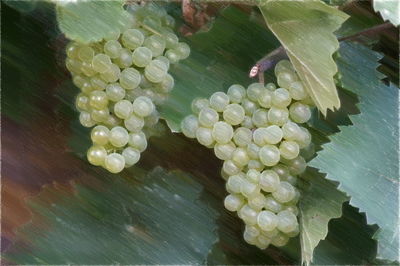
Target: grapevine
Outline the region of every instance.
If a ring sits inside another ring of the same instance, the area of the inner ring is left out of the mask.
[[[93,145],[87,152],[88,161],[94,165],[103,167],[113,173],[121,172],[124,168],[132,166],[138,162],[141,154],[147,147],[147,139],[157,130],[159,115],[156,106],[163,103],[174,86],[174,79],[168,72],[170,64],[175,64],[189,56],[190,48],[186,43],[180,42],[173,30],[175,23],[174,19],[166,13],[164,9],[150,3],[144,6],[134,5],[130,6],[132,14],[131,23],[126,31],[120,33],[119,30],[112,32],[100,42],[85,44],[74,42],[68,44],[66,50],[67,57],[66,66],[71,73],[73,82],[81,91],[76,98],[75,106],[80,113],[79,120],[84,127],[92,128],[91,135]]]
[[[308,130],[301,125],[307,122],[311,117],[311,110],[312,102],[303,85],[289,61],[283,59],[275,66],[275,74],[279,88],[273,83],[266,84],[256,83],[251,84],[246,90],[243,86],[236,84],[230,86],[227,92],[215,92],[209,99],[199,98],[192,101],[192,110],[194,114],[187,116],[181,123],[182,132],[187,137],[197,139],[199,143],[209,148],[213,148],[216,157],[224,161],[221,174],[226,181],[226,188],[229,194],[224,201],[225,208],[230,211],[236,212],[246,225],[243,236],[245,241],[262,249],[266,248],[271,244],[278,247],[286,245],[290,237],[298,235],[299,231],[297,203],[301,194],[296,187],[298,176],[306,169],[306,162],[300,152],[312,153],[311,135]]]

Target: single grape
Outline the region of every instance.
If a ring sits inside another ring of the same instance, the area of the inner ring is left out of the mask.
[[[244,100],[243,98],[241,105],[243,108],[245,112],[245,114],[250,116],[258,109],[258,105],[257,103],[252,101],[247,98],[245,98]]]
[[[97,145],[93,145],[87,152],[87,157],[88,161],[93,165],[98,166],[104,165],[103,164],[107,155],[107,152],[103,146]]]
[[[261,108],[255,111],[252,116],[252,120],[253,124],[257,127],[264,127],[268,125],[268,113],[265,109],[261,109]]]
[[[102,122],[106,121],[110,113],[108,108],[103,108],[105,109],[99,109],[101,110],[96,109],[92,109],[90,113],[91,115],[92,120],[93,120],[98,123],[102,123]]]
[[[129,138],[129,134],[127,130],[124,128],[120,126],[116,126],[118,127],[115,127],[110,130],[109,141],[114,147],[121,147],[125,146],[128,142]]]
[[[76,97],[75,104],[76,108],[80,111],[88,111],[89,109],[89,99],[85,94],[81,93]]]
[[[248,200],[248,205],[253,209],[257,211],[261,211],[263,207],[264,209],[265,203],[265,197],[262,193],[258,193],[253,195]]]
[[[276,146],[272,145],[265,145],[260,149],[259,154],[260,160],[264,165],[269,166],[273,166],[277,164],[279,162],[280,158],[280,154],[279,150]]]
[[[260,173],[259,171],[252,169],[250,169],[246,174],[246,178],[251,182],[255,183],[259,183]]]
[[[273,126],[268,126],[265,131],[264,141],[268,144],[275,144],[279,143],[282,139],[283,137],[283,133],[280,127],[279,127],[275,125],[271,125]]]
[[[210,107],[217,111],[218,112],[222,112],[229,103],[229,99],[228,95],[222,92],[215,92],[215,93],[211,95],[209,102],[210,102]]]
[[[246,91],[244,87],[238,84],[233,84],[235,85],[230,86],[227,92],[230,102],[239,104],[246,96]]]
[[[253,135],[253,140],[255,144],[259,146],[263,146],[267,144],[266,142],[266,138],[265,138],[268,133],[268,132],[267,128],[262,127],[254,130]],[[258,158],[257,156],[256,158]]]
[[[75,86],[79,88],[81,88],[87,81],[88,83],[88,79],[82,75],[74,75],[72,80]]]
[[[282,157],[286,159],[292,159],[296,158],[299,154],[300,150],[299,146],[296,142],[292,141],[282,141],[279,147],[279,150]]]
[[[292,104],[289,109],[290,118],[295,122],[298,123],[304,123],[308,121],[311,117],[311,111],[308,105],[303,104],[299,102],[295,102],[297,103]]]
[[[275,229],[278,225],[278,217],[273,213],[269,211],[262,211],[258,214],[257,219],[257,223],[260,228],[265,231],[271,231]]]
[[[298,80],[297,76],[294,72],[284,70],[286,71],[281,71],[277,76],[277,82],[280,87],[285,88],[289,88],[291,84],[292,83]]]
[[[246,224],[253,225],[257,224],[257,222],[258,212],[253,209],[247,204],[246,204],[239,210],[240,216],[243,220],[244,220]]]
[[[273,192],[272,193],[272,197],[273,195],[274,199],[281,203],[285,203],[291,201],[295,196],[295,190],[293,186],[289,183],[285,181],[281,181],[277,189]]]
[[[222,160],[228,160],[232,158],[232,155],[236,148],[236,146],[231,142],[223,144],[221,144],[217,143],[214,147],[214,152],[217,158],[218,158]]]
[[[155,57],[156,60],[159,60],[165,63],[165,65],[166,63],[168,70],[170,66],[170,62],[168,58],[162,55]]]
[[[233,140],[236,145],[240,147],[247,147],[252,141],[252,133],[250,129],[243,127],[239,127],[234,131]]]
[[[245,116],[241,124],[241,126],[249,129],[253,129],[255,127],[253,123],[252,118],[249,116],[245,115]]]
[[[308,95],[302,83],[303,82],[297,81],[296,82],[292,82],[289,88],[290,97],[297,101],[306,99]]]
[[[277,226],[278,230],[279,230],[284,233],[288,233],[294,231],[298,225],[297,219],[295,215],[291,212],[288,210],[283,210],[277,214],[278,222]]]
[[[201,110],[199,114],[199,124],[205,127],[213,127],[214,124],[218,121],[219,117],[218,113],[213,109],[207,107],[202,109]]]
[[[151,62],[152,58],[152,52],[149,48],[145,47],[139,47],[135,49],[132,55],[132,61],[136,66],[140,67],[144,67],[148,65]]]
[[[155,109],[155,107],[151,99],[145,96],[141,96],[137,98],[136,98],[133,103],[133,110],[137,116],[146,117],[150,115]]]
[[[114,115],[112,114],[110,114],[106,120],[104,122],[105,125],[111,128],[116,126],[121,125],[121,119],[120,119]]]
[[[312,138],[310,133],[307,129],[303,127],[299,127],[300,131],[299,133],[300,133],[296,138],[295,140],[298,144],[301,150],[307,147],[311,144],[311,138]]]
[[[272,170],[276,172],[281,180],[286,180],[290,174],[289,169],[288,167],[282,164],[278,164],[273,167],[272,166]]]
[[[276,76],[277,75],[283,71],[294,71],[294,69],[290,61],[288,60],[280,60],[276,65],[274,71]]]
[[[259,159],[259,154],[260,146],[258,146],[258,145],[254,143],[251,143],[247,145],[247,150],[248,154],[251,159]]]
[[[294,159],[290,160],[284,163],[288,166],[288,167],[291,174],[296,175],[298,175],[304,172],[307,166],[306,162],[303,157],[299,156]]]
[[[91,77],[97,74],[97,73],[93,68],[91,63],[89,62],[82,61],[81,66],[81,70],[87,77]]]
[[[212,135],[212,129],[204,127],[198,127],[198,129],[196,131],[196,137],[199,143],[205,146],[209,146],[213,144],[215,140],[214,139]]]
[[[114,106],[114,114],[118,117],[122,119],[126,119],[132,114],[133,110],[133,106],[131,102],[127,100],[120,100],[122,101],[118,101]]]
[[[130,50],[125,48],[123,48],[120,50],[120,54],[116,61],[116,62],[119,66],[119,67],[123,68],[127,68],[131,66],[133,62],[132,54]]]
[[[78,58],[82,61],[87,62],[91,62],[91,61],[93,58],[95,53],[93,49],[89,46],[84,45],[86,46],[80,46],[78,53]]]
[[[109,69],[105,72],[101,74],[100,75],[102,79],[106,81],[111,83],[112,82],[116,82],[120,77],[121,71],[119,67],[115,64],[111,64],[109,67]]]
[[[272,212],[277,213],[281,210],[283,209],[282,204],[277,201],[272,197],[271,196],[267,196],[266,198],[265,207],[266,209],[271,211]]]
[[[81,66],[82,66],[82,62],[76,59],[68,58],[66,60],[66,67],[70,72],[74,74],[78,74],[82,73]]]
[[[166,48],[174,48],[178,44],[179,40],[176,34],[175,34],[171,32],[165,32],[163,35],[164,38],[166,43]]]
[[[271,170],[266,170],[262,172],[259,179],[260,188],[266,192],[272,192],[276,190],[279,186],[280,182],[280,179],[277,173]]]
[[[131,132],[138,132],[143,129],[144,124],[144,120],[143,118],[138,116],[135,114],[130,114],[132,115],[128,118],[124,120],[124,124],[126,128],[127,129]]]
[[[224,144],[230,142],[233,136],[233,130],[232,126],[225,122],[221,121],[220,121],[218,122],[217,122],[213,125],[212,134],[213,137],[217,143]]]
[[[107,94],[103,91],[99,91],[95,90],[97,91],[92,91],[89,96],[89,103],[91,107],[98,109],[103,109],[107,107],[108,103],[108,99]]]
[[[163,80],[155,86],[155,89],[159,92],[165,94],[167,94],[172,91],[172,90],[174,86],[174,78],[169,74],[167,74]]]
[[[136,29],[128,29],[123,33],[121,38],[123,45],[127,48],[131,49],[131,50],[135,49],[139,47],[143,44],[144,40],[144,36],[142,32]]]
[[[277,107],[279,108],[283,108],[288,106],[289,105],[291,101],[291,97],[290,96],[289,91],[283,88],[279,88],[272,92],[272,104]]]
[[[167,57],[171,64],[175,64],[176,63],[180,60],[180,56],[179,55],[176,51],[172,49],[168,49],[165,54],[166,58]]]
[[[140,158],[140,151],[131,147],[126,147],[122,152],[122,156],[124,157],[125,163],[125,167],[129,167],[132,166],[138,162]]]
[[[288,121],[282,126],[283,138],[287,140],[296,140],[300,138],[301,138],[301,133],[302,133],[299,126],[295,123],[291,121]]]
[[[244,198],[240,195],[233,194],[229,194],[225,199],[224,201],[224,205],[226,209],[233,212],[233,211],[237,211],[243,206],[244,202]]]
[[[141,79],[141,77],[140,72],[133,68],[126,68],[121,72],[119,82],[121,86],[122,87],[127,90],[131,90],[137,88],[140,83]]]
[[[90,78],[90,83],[91,85],[94,90],[105,90],[107,86],[107,84],[104,80],[97,76]]]
[[[226,185],[226,189],[227,187],[228,192],[233,193],[241,193],[241,188],[242,184],[245,180],[241,175],[237,175],[231,175],[228,179]]]
[[[178,55],[180,59],[181,60],[186,59],[190,54],[190,49],[189,45],[183,42],[179,42],[174,48],[173,50],[175,50]]]
[[[143,152],[147,147],[147,140],[145,134],[142,132],[138,132],[134,133],[130,133],[129,136],[129,140],[128,142],[130,146],[138,150],[140,151],[138,152]]]
[[[197,117],[193,115],[189,115],[184,118],[181,123],[181,128],[182,132],[186,137],[191,138],[196,138],[196,131],[199,126],[198,118]]]
[[[236,165],[232,160],[225,160],[223,164],[223,170],[229,175],[234,175],[238,174],[241,170],[241,168]]]
[[[116,153],[112,153],[108,155],[107,155],[104,162],[104,165],[107,170],[112,173],[118,173],[122,171],[124,169],[125,165],[125,158],[120,154]]]
[[[274,91],[276,89],[276,85],[273,83],[269,83],[265,85],[265,88],[270,91]]]
[[[125,91],[119,84],[120,83],[115,83],[111,84],[108,84],[106,88],[106,94],[109,100],[116,102],[122,100],[125,96],[126,92]]]
[[[159,60],[152,60],[145,68],[145,75],[148,80],[155,83],[161,82],[165,77],[167,74],[168,68],[166,64],[163,61]]]
[[[78,44],[74,42],[70,42],[66,47],[66,51],[67,57],[74,59],[76,59],[78,56],[79,50],[80,48]]]
[[[271,239],[266,237],[262,235],[261,235],[257,237],[257,241],[256,246],[260,249],[264,249],[268,248],[269,244],[270,246],[271,240]]]
[[[232,161],[238,166],[243,167],[247,164],[250,159],[245,148],[237,147],[239,148],[236,148],[232,155]]]
[[[247,164],[248,169],[254,169],[258,171],[262,171],[264,169],[264,165],[260,162],[262,161],[251,159],[253,160],[249,160],[248,165]]]
[[[146,38],[144,42],[143,46],[146,47],[151,50],[153,57],[156,57],[163,54],[164,51],[166,46],[166,42],[164,38],[160,36],[156,35],[151,35],[151,36]]]
[[[264,85],[260,83],[254,83],[250,85],[249,85],[247,89],[247,96],[251,101],[256,102],[257,102],[259,98],[263,91],[265,91]]]
[[[281,247],[286,245],[289,240],[289,237],[284,234],[280,233],[278,234],[272,239],[271,244],[277,247]]]
[[[104,45],[104,50],[105,54],[109,56],[110,58],[114,59],[119,58],[122,47],[120,43],[116,40],[108,40]]]
[[[100,54],[102,53],[98,54],[93,57],[92,64],[93,70],[94,70],[99,73],[105,73],[109,69],[111,64],[111,60],[109,56],[104,54]]]
[[[223,113],[223,117],[226,122],[234,126],[239,124],[243,121],[245,114],[243,107],[238,104],[237,104],[233,103],[235,104],[230,104],[227,106],[226,107]]]
[[[209,103],[208,99],[202,98],[197,98],[193,100],[191,104],[191,109],[193,113],[198,114],[199,114],[202,109],[208,107],[209,107]]]
[[[79,119],[80,123],[85,127],[93,127],[95,125],[95,121],[93,121],[89,112],[83,111],[80,114]]]
[[[257,100],[257,101],[261,107],[267,108],[271,108],[273,101],[273,93],[271,91],[267,90],[263,90],[260,94]]]
[[[289,112],[287,108],[282,108],[272,107],[268,112],[268,120],[270,124],[278,125],[279,126],[283,126],[288,120],[289,116]]]
[[[245,197],[250,199],[251,198],[259,194],[260,193],[260,189],[259,185],[249,181],[247,179],[243,179],[242,183],[241,184],[240,191]]]

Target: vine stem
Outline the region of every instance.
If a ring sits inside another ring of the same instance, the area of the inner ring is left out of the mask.
[[[252,78],[258,76],[260,83],[265,83],[263,82],[264,76],[264,72],[275,66],[280,60],[288,58],[285,50],[282,45],[259,60],[251,69],[249,73],[249,77]],[[372,27],[349,36],[342,37],[338,39],[339,41],[352,40],[356,39],[362,35],[371,35],[382,30],[392,27],[392,24],[389,22],[388,22]]]

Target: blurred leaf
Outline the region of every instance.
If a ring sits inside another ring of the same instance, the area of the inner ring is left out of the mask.
[[[84,43],[96,42],[100,41],[109,34],[118,30],[123,31],[129,24],[129,13],[123,9],[123,1],[119,0],[111,1],[88,1],[80,0],[75,2],[69,1],[61,1],[57,3],[57,18],[59,27],[64,34],[70,39]]]
[[[64,188],[50,187],[31,201],[34,220],[19,232],[19,240],[7,254],[6,258],[17,264],[200,264],[207,256],[212,244],[216,241],[215,228],[216,211],[199,199],[203,187],[189,175],[181,172],[168,173],[159,167],[148,174],[144,175],[137,171],[134,180],[129,180],[113,175],[98,177],[87,184],[75,184],[71,193]]]
[[[304,263],[308,266],[313,260],[313,253],[318,243],[326,237],[328,233],[328,223],[331,219],[340,217],[342,214],[342,205],[347,199],[346,195],[338,190],[337,189],[335,184],[327,180],[314,169],[307,168],[309,169],[303,174],[308,180],[308,186],[302,190],[302,196],[299,205],[300,219],[299,219],[301,227],[300,236],[302,255],[302,264]]]
[[[184,39],[191,47],[191,56],[170,69],[171,74],[175,79],[175,87],[166,103],[162,106],[161,113],[166,120],[172,131],[176,132],[180,132],[180,122],[186,116],[192,113],[190,106],[193,99],[197,97],[208,97],[213,93],[217,91],[225,91],[233,84],[237,83],[245,85],[252,83],[247,73],[253,65],[263,56],[280,45],[273,35],[265,30],[265,28],[250,20],[249,16],[236,7],[231,6],[223,11],[216,19],[210,31],[198,33]],[[271,80],[273,76],[269,75],[266,80]]]
[[[333,77],[337,71],[336,65],[331,55],[338,49],[339,45],[337,40],[333,32],[338,29],[341,25],[348,17],[346,14],[328,5],[321,1],[306,0],[300,1],[292,1],[270,0],[264,4],[260,5],[260,9],[270,30],[275,34],[282,44],[302,81],[304,82],[309,93],[320,111],[325,115],[328,109],[340,108],[340,103]]]
[[[24,13],[33,11],[36,7],[38,2],[38,0],[22,0],[18,1],[12,0],[4,0],[3,2],[7,5],[19,11]]]
[[[392,24],[396,26],[400,25],[400,2],[397,0],[374,0],[373,3],[373,7],[375,11],[380,13],[382,17],[385,21],[387,20],[391,22]]]
[[[317,157],[311,161],[311,166],[315,167],[326,173],[328,179],[340,182],[339,188],[351,197],[350,204],[359,208],[361,212],[366,212],[368,224],[376,223],[380,228],[374,237],[378,242],[378,259],[398,260],[398,217],[399,213],[398,206],[399,185],[398,172],[398,130],[397,126],[398,102],[398,87],[384,85],[380,79],[384,76],[376,71],[379,64],[380,55],[363,46],[349,43],[342,43],[340,50],[340,55],[337,60],[340,72],[342,87],[358,94],[360,100],[359,107],[361,114],[350,117],[354,126],[340,127],[341,132],[330,137],[331,142],[323,145],[323,150],[319,152]]]

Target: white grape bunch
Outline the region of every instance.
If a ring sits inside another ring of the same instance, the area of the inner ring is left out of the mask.
[[[209,99],[199,98],[192,101],[192,110],[194,114],[188,116],[181,122],[181,130],[186,137],[197,139],[199,143],[214,150],[216,157],[224,161],[221,174],[226,181],[226,188],[229,194],[224,201],[225,209],[236,213],[245,223],[244,237],[245,241],[262,249],[266,248],[271,244],[278,247],[283,246],[288,242],[289,238],[297,235],[299,231],[297,203],[299,199],[300,193],[296,186],[298,175],[304,172],[306,165],[306,161],[300,154],[301,150],[308,151],[311,146],[311,136],[309,132],[302,124],[307,122],[311,117],[311,108],[312,102],[303,85],[289,61],[283,60],[276,65],[275,70],[279,87],[272,83],[264,85],[260,83],[252,83],[246,90],[243,86],[236,84],[230,86],[227,92],[216,92]]]
[[[73,82],[81,91],[76,98],[75,106],[80,113],[79,120],[84,127],[93,127],[91,134],[93,145],[87,152],[88,161],[94,165],[103,167],[113,173],[121,172],[124,168],[132,166],[138,162],[141,154],[147,147],[147,139],[157,130],[159,117],[156,107],[166,99],[174,86],[174,79],[168,72],[170,65],[188,57],[190,53],[190,47],[185,43],[180,41],[173,31],[175,20],[167,14],[165,10],[152,3],[143,6],[135,5],[130,6],[132,17],[130,27],[122,33],[118,31],[112,32],[100,42],[85,44],[74,42],[68,44],[66,50],[66,66],[72,76]]]

